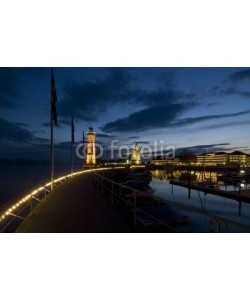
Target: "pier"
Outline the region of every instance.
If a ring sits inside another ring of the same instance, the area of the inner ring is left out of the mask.
[[[188,190],[188,196],[190,200],[191,194],[191,190],[194,190],[203,192],[206,194],[210,194],[225,198],[230,199],[237,201],[238,201],[239,206],[238,207],[238,212],[239,216],[241,216],[242,208],[242,202],[246,203],[250,203],[250,191],[248,190],[243,190],[243,192],[240,188],[239,191],[229,191],[219,190],[219,189],[201,186],[197,184],[194,184],[190,182],[181,181],[177,180],[170,180],[170,184],[172,184],[172,193],[173,191],[173,185],[175,185],[189,189]]]
[[[134,228],[119,215],[113,208],[98,192],[94,185],[94,172],[86,173],[69,180],[49,194],[33,211],[32,214],[25,219],[16,232],[20,232],[69,233],[79,233],[128,232],[133,232]]]
[[[128,187],[133,193],[133,201],[124,198],[117,194],[117,187],[123,186],[109,179],[112,176],[126,172],[125,168],[116,169],[114,168],[108,168],[104,171],[98,171],[98,169],[89,172],[78,176],[69,180],[54,190],[40,203],[36,207],[32,212],[22,223],[15,232],[22,233],[116,233],[151,232],[151,228],[141,226],[142,215],[147,218],[147,222],[156,223],[164,227],[164,232],[178,232],[175,228],[136,206],[138,199],[143,193]],[[172,219],[170,223],[176,222]]]
[[[36,233],[89,233],[156,232],[181,232],[178,227],[187,224],[187,217],[184,217],[183,212],[189,212],[200,216],[206,218],[212,222],[216,232],[220,232],[226,229],[230,226],[245,231],[250,232],[250,226],[238,223],[222,217],[211,214],[203,209],[191,207],[152,195],[124,185],[116,180],[122,176],[126,176],[128,170],[124,167],[106,167],[87,170],[64,176],[55,180],[56,185],[52,192],[48,187],[50,183],[38,188],[27,195],[1,214],[1,232]],[[241,213],[241,202],[250,203],[250,197],[244,193],[240,194],[234,192],[222,191],[182,181],[170,180],[171,185],[178,185],[189,189],[189,193],[191,193],[191,189],[239,201],[239,216]],[[163,214],[162,207],[167,207]],[[121,192],[125,189],[126,193]],[[225,226],[222,230],[221,225]]]
[[[250,191],[248,190],[241,191],[241,190],[236,192],[232,191],[226,191],[213,188],[206,187],[191,183],[183,181],[175,180],[169,180],[170,184],[179,186],[184,187],[189,189],[189,196],[191,191],[191,190],[195,190],[203,192],[207,194],[211,194],[222,197],[235,200],[241,202],[250,203]]]

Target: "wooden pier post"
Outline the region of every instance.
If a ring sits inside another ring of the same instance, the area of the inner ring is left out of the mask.
[[[191,186],[190,179],[190,175],[189,173],[188,187],[188,199],[192,198],[191,197],[191,189],[190,184]]]
[[[218,220],[216,220],[216,233],[220,233],[220,229],[221,225],[220,227],[220,221]]]

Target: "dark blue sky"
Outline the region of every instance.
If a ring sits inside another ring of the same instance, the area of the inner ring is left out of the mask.
[[[198,151],[217,151],[221,150],[232,151],[236,149],[249,153],[250,130],[250,69],[246,68],[54,68],[54,72],[58,98],[57,109],[59,126],[55,130],[56,156],[61,160],[68,159],[70,135],[70,115],[74,114],[75,124],[75,141],[82,141],[82,131],[86,131],[91,124],[97,134],[97,140],[105,145],[109,144],[112,139],[118,139],[120,144],[131,144],[136,141],[142,144],[152,145],[155,140],[160,141],[163,146],[173,145],[177,148],[190,147]],[[0,158],[30,158],[49,159],[49,154],[50,82],[50,68],[0,68]]]

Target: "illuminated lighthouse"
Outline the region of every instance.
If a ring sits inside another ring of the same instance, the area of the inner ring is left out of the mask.
[[[95,132],[94,132],[92,127],[90,127],[88,132],[87,133],[87,153],[86,164],[89,165],[95,165],[96,163],[96,158],[95,141]]]

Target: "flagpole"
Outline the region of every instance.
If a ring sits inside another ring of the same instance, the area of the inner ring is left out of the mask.
[[[73,173],[73,152],[74,136],[74,128],[73,117],[71,114],[71,176]]]
[[[57,125],[57,121],[56,106],[57,99],[55,83],[53,71],[53,69],[51,69],[51,110],[51,118],[50,122],[51,128],[51,152],[50,150],[51,158],[51,191],[53,190],[54,186],[54,139],[53,126],[54,124]]]
[[[53,128],[53,115],[52,104],[51,106],[51,191],[53,190],[54,184],[54,145]],[[53,100],[52,98],[53,96],[51,92],[51,105]]]
[[[83,158],[84,156],[83,163],[83,171],[84,169],[85,164],[84,166],[85,155],[85,148],[84,147],[85,143],[84,134],[84,130],[83,133]]]
[[[71,142],[71,177],[73,173],[73,145]]]

